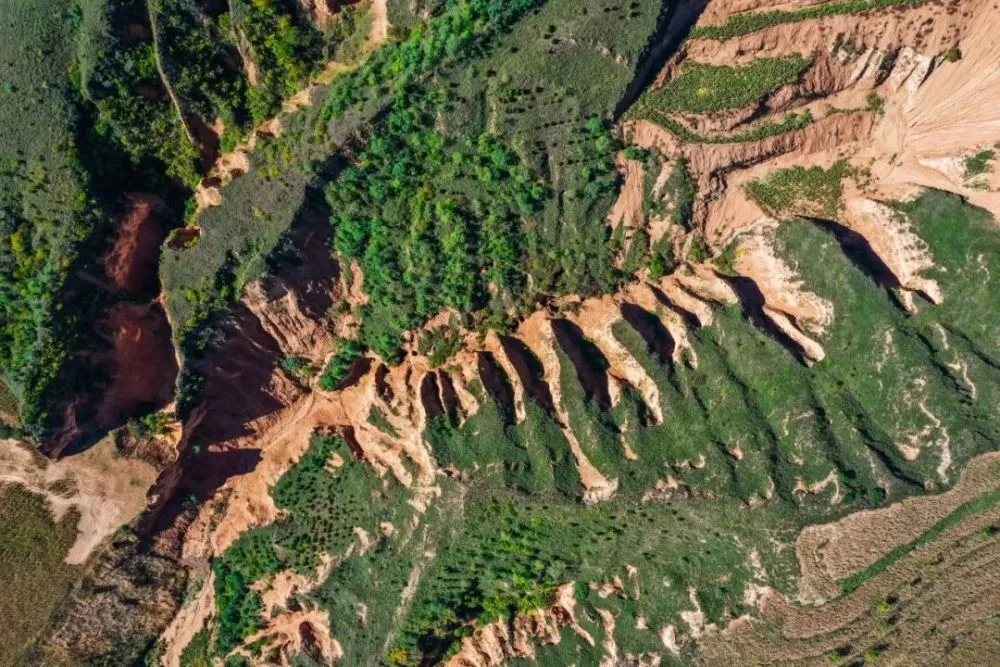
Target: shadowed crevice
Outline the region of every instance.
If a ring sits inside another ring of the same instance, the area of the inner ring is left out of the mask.
[[[502,415],[503,422],[507,425],[513,424],[515,420],[514,405],[514,394],[513,389],[508,378],[492,354],[488,352],[478,352],[477,361],[479,375],[486,393],[494,399],[498,406]]]
[[[675,314],[680,317],[687,329],[695,331],[701,328],[700,323],[696,316],[691,312],[679,306],[672,300],[660,289],[650,284],[650,290],[660,304]]]
[[[557,342],[575,368],[576,374],[588,398],[595,400],[602,410],[610,409],[611,403],[607,370],[610,364],[595,345],[588,340],[579,326],[565,319],[554,319],[551,324]]]
[[[622,317],[644,340],[649,350],[656,354],[661,363],[666,365],[672,363],[676,346],[674,341],[656,316],[644,309],[633,304],[623,303],[621,309]]]
[[[422,406],[428,418],[432,418],[442,416],[446,413],[440,398],[440,391],[437,379],[436,373],[428,372],[422,379],[420,383],[419,393]]]
[[[745,276],[721,276],[732,287],[740,302],[744,315],[752,325],[790,352],[801,363],[805,363],[806,357],[805,349],[796,341],[778,327],[764,312],[765,298],[755,281]]]
[[[544,370],[541,363],[524,343],[514,337],[500,336],[500,342],[527,393],[537,401],[549,414],[554,414],[554,401],[549,387],[544,378]]]

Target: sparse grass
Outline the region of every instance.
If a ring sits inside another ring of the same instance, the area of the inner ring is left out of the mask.
[[[63,560],[75,539],[77,515],[75,510],[69,511],[58,524],[54,522],[42,497],[27,491],[17,484],[0,485],[0,589],[3,593],[0,597],[0,664],[7,665],[27,664],[21,661],[23,653],[47,627],[50,615],[69,593],[73,582],[82,574],[82,568],[65,564]]]
[[[814,119],[809,109],[801,113],[788,113],[779,121],[766,121],[758,124],[750,129],[733,134],[705,136],[694,133],[681,123],[666,115],[654,112],[652,116],[653,120],[685,141],[691,143],[716,144],[741,143],[760,141],[764,139],[804,128],[813,123]]]
[[[388,420],[385,415],[378,406],[372,404],[367,421],[384,433],[394,437],[398,437],[398,433]]]
[[[8,427],[15,427],[19,424],[18,409],[18,399],[0,377],[0,425],[5,425]]]
[[[758,102],[764,97],[786,84],[794,82],[809,66],[811,61],[798,53],[790,56],[774,58],[760,58],[747,65],[731,67],[689,62],[683,64],[679,73],[663,87],[646,93],[638,103],[635,113],[640,114],[648,113],[647,109],[667,113],[708,113],[739,109]]]
[[[826,170],[820,167],[805,168],[800,166],[772,171],[764,180],[750,182],[746,187],[749,194],[772,213],[779,216],[796,214],[824,216],[831,219],[835,218],[842,207],[842,180],[851,174],[851,169],[846,161],[839,161]]]
[[[896,7],[912,8],[925,4],[929,0],[853,0],[845,2],[829,2],[793,11],[785,11],[779,10],[737,14],[729,17],[726,23],[720,26],[703,26],[692,29],[689,34],[689,39],[703,39],[724,40],[756,32],[776,25],[841,15],[855,14],[877,9]]]

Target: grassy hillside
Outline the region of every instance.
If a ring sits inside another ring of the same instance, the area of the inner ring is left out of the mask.
[[[797,566],[790,544],[802,526],[954,483],[966,461],[1000,443],[1000,423],[990,399],[1000,388],[992,321],[999,307],[990,298],[1000,249],[990,216],[953,196],[931,192],[903,207],[941,268],[935,275],[948,297],[943,306],[924,305],[915,317],[904,312],[895,297],[827,231],[800,219],[783,223],[776,236],[779,253],[801,271],[817,294],[834,302],[837,318],[822,338],[829,356],[813,366],[803,366],[785,340],[757,326],[740,307],[718,307],[713,325],[690,331],[698,368],[674,363],[661,355],[670,336],[638,313],[614,326],[614,335],[657,383],[667,421],[649,426],[642,400],[626,390],[613,410],[599,401],[561,348],[561,402],[587,456],[605,475],[620,480],[616,500],[589,507],[580,504],[581,487],[566,442],[548,409],[528,397],[525,422],[515,425],[509,398],[475,387],[481,410],[460,427],[446,415],[429,420],[426,436],[439,464],[462,472],[453,480],[442,480],[442,496],[414,529],[408,520],[410,492],[372,475],[339,439],[316,439],[309,453],[274,489],[275,501],[290,512],[273,526],[249,532],[217,562],[217,651],[223,654],[261,623],[258,604],[238,592],[284,567],[311,573],[320,553],[343,550],[355,524],[376,535],[376,548],[342,562],[316,591],[300,596],[299,604],[327,609],[332,618],[342,618],[363,602],[369,619],[392,619],[409,572],[421,571],[419,585],[398,624],[380,621],[337,636],[355,664],[425,664],[451,655],[473,628],[548,604],[559,586],[576,581],[577,615],[598,649],[566,630],[561,645],[544,649],[543,664],[599,658],[606,631],[596,610],[612,612],[618,649],[636,654],[663,650],[656,630],[667,624],[686,627],[680,614],[698,604],[707,622],[724,623],[747,610],[743,592],[752,581],[792,594]],[[965,504],[913,544],[903,546],[841,584],[847,594],[953,524],[993,507],[995,493]],[[894,443],[928,427],[930,454],[905,461]],[[648,502],[648,493],[669,477],[671,502]],[[346,505],[335,510],[296,504],[307,498],[327,498]],[[796,491],[832,476],[834,482],[815,495]],[[402,533],[379,534],[381,521],[408,526]],[[355,514],[353,498],[372,497],[364,515]],[[616,577],[625,589],[609,596],[602,586]],[[332,472],[326,462],[335,454],[349,463]],[[621,439],[638,459],[622,457]],[[600,366],[600,353],[593,347],[587,355]],[[891,336],[892,353],[885,356],[885,336]],[[575,344],[588,346],[582,331]]]

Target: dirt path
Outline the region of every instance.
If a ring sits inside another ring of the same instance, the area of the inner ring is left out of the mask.
[[[122,457],[109,437],[82,453],[51,462],[39,458],[26,445],[14,440],[0,440],[0,483],[16,483],[44,497],[55,521],[59,521],[72,506],[80,513],[76,539],[65,559],[67,564],[75,565],[84,563],[98,545],[139,514],[146,506],[146,493],[155,480],[156,472],[151,466],[139,460]]]
[[[373,48],[388,38],[389,25],[387,5],[387,0],[372,0],[371,9],[373,16],[373,23],[369,37],[369,46],[366,48]]]

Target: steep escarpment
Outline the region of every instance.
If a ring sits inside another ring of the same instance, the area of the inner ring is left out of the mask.
[[[398,661],[435,660],[454,650],[460,664],[491,664],[506,658],[562,655],[562,643],[595,658],[679,655],[767,597],[749,594],[768,585],[792,596],[795,565],[744,534],[738,580],[710,583],[676,572],[668,577],[677,596],[670,613],[645,607],[656,571],[639,550],[621,558],[621,573],[599,575],[585,562],[562,562],[554,569],[525,575],[527,607],[509,624],[482,611],[509,604],[489,577],[457,582],[450,575],[477,539],[492,545],[489,527],[442,530],[443,515],[482,512],[514,494],[552,494],[547,510],[573,507],[575,523],[639,502],[698,512],[734,498],[744,516],[788,526],[785,511],[814,518],[952,485],[969,458],[994,448],[996,425],[981,397],[998,386],[984,319],[966,310],[994,308],[975,282],[992,280],[991,252],[980,252],[970,264],[959,249],[995,243],[990,216],[953,197],[932,192],[905,204],[885,195],[886,177],[870,159],[871,138],[890,131],[935,78],[975,56],[973,28],[947,3],[903,3],[895,8],[811,16],[726,38],[697,29],[621,128],[623,190],[606,223],[618,238],[616,263],[636,274],[605,297],[555,297],[505,331],[472,335],[460,312],[445,310],[404,335],[398,355],[357,353],[334,390],[274,395],[281,405],[252,437],[263,444],[262,462],[253,472],[227,482],[219,500],[201,509],[185,548],[189,558],[215,557],[223,575],[280,580],[288,542],[302,519],[278,486],[314,464],[306,434],[315,431],[342,444],[321,465],[335,479],[347,461],[364,462],[379,475],[374,487],[403,494],[417,513],[405,531],[356,518],[322,593],[303,590],[297,598],[307,613],[327,605],[330,635],[347,661],[379,648]],[[761,54],[784,29],[790,37],[767,58],[799,57],[794,74],[783,74],[748,107],[684,111],[685,90],[669,90],[674,79],[693,87],[694,98],[713,96],[701,87],[737,81]],[[404,569],[388,588],[347,578],[347,571],[387,566],[383,546],[406,552]],[[246,632],[230,624],[226,598],[215,598],[219,616],[204,620],[211,636],[261,637],[268,622],[241,615]],[[529,523],[516,529],[532,553],[568,553],[564,533],[534,534]],[[456,619],[432,620],[435,607],[464,589],[477,601]],[[270,331],[271,355],[309,355],[296,336]],[[554,612],[547,604],[574,584],[585,612]],[[353,338],[362,309],[330,314],[333,329]],[[274,539],[278,559],[254,566],[245,549]],[[572,640],[545,628],[571,623],[580,625]],[[351,288],[366,292],[369,276],[351,271]],[[298,639],[285,636],[273,655],[293,653]],[[709,41],[740,55],[712,60]],[[683,547],[680,533],[659,545],[659,554]],[[346,343],[325,338],[311,348],[336,352]],[[469,622],[480,628],[464,643],[454,633]],[[643,522],[613,533],[627,543]],[[943,56],[956,43],[964,55],[957,63]],[[538,522],[522,496],[513,505]],[[389,609],[388,627],[370,620]],[[666,95],[676,96],[661,113],[656,105]],[[931,32],[916,28],[936,16]],[[263,292],[251,286],[246,304]],[[490,491],[468,494],[484,482]]]
[[[997,540],[993,455],[1000,441],[998,315],[994,76],[976,74],[995,59],[996,9],[989,2],[886,1],[633,3],[467,2],[371,4],[373,23],[355,25],[368,59],[351,68],[334,61],[271,120],[241,125],[219,115],[220,146],[206,153],[191,215],[165,244],[158,284],[140,271],[170,223],[156,228],[157,200],[135,196],[98,277],[123,297],[106,336],[116,374],[94,415],[78,408],[80,432],[132,422],[118,433],[119,449],[155,461],[159,473],[133,535],[119,534],[62,616],[44,651],[68,663],[122,656],[172,666],[318,663],[495,665],[516,659],[558,664],[855,660],[906,656],[913,640],[942,661],[967,659],[959,636],[982,636],[996,602],[991,590],[963,584],[975,571],[992,580]],[[273,94],[284,66],[254,24],[272,25],[266,7],[234,3],[226,28],[249,84]],[[194,130],[212,115],[169,64],[180,56],[167,41],[156,45],[168,106]],[[364,16],[365,2],[337,20],[328,4],[305,3],[301,10],[330,28]],[[120,623],[132,598],[143,600],[136,618]],[[936,597],[961,613],[925,612]],[[226,127],[243,127],[247,139],[226,138]],[[778,636],[759,617],[786,624]]]

